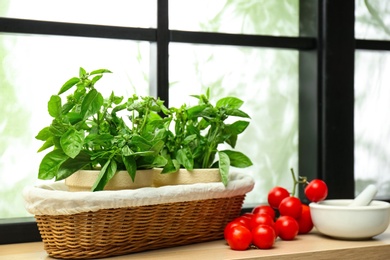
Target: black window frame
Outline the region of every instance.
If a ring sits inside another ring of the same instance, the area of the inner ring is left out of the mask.
[[[361,40],[354,38],[354,0],[345,1],[331,0],[300,0],[300,35],[296,37],[273,36],[181,31],[169,29],[168,8],[169,0],[157,0],[157,28],[152,29],[42,21],[7,18],[0,18],[0,33],[15,33],[72,36],[129,40],[150,41],[154,47],[151,75],[154,75],[156,84],[155,95],[169,102],[169,51],[169,43],[174,42],[204,44],[246,46],[299,50],[299,175],[323,179],[329,184],[329,198],[354,198],[354,57],[356,49],[390,51],[389,41]],[[31,218],[0,221],[0,244],[5,244],[37,241],[41,240],[35,221]]]

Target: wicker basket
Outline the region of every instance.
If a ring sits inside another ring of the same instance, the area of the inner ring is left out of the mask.
[[[193,201],[126,208],[100,210],[96,212],[83,213],[71,215],[50,216],[46,215],[36,216],[37,222],[44,244],[44,248],[50,257],[66,259],[82,259],[113,256],[148,250],[189,244],[219,239],[223,238],[223,229],[228,222],[239,215],[244,196]]]
[[[253,188],[253,183],[249,183],[245,189],[241,189],[240,194],[231,189],[226,196],[215,191],[205,192],[207,199],[190,200],[185,196],[186,201],[178,201],[177,194],[174,195],[176,202],[164,203],[157,204],[104,209],[74,214],[56,215],[35,214],[38,226],[44,245],[44,249],[51,257],[63,259],[79,259],[100,258],[150,250],[215,240],[223,238],[223,232],[225,225],[235,217],[239,216],[246,192]],[[210,193],[216,194],[216,198],[210,198]],[[73,192],[67,196],[74,196]],[[180,185],[189,187],[191,185]]]

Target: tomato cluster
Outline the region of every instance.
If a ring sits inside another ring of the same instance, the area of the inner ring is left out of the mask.
[[[231,249],[236,250],[246,250],[252,245],[261,249],[268,249],[272,247],[277,237],[277,232],[275,228],[275,211],[269,205],[265,205],[263,206],[259,206],[253,209],[252,213],[246,213],[230,222],[226,225],[224,232],[224,237]]]
[[[309,206],[302,203],[299,198],[292,196],[285,188],[277,186],[271,189],[268,194],[268,205],[260,205],[254,208],[251,213],[246,213],[230,222],[226,226],[224,232],[224,237],[231,249],[236,250],[245,250],[251,247],[262,249],[268,249],[272,248],[275,242],[278,237],[283,240],[293,240],[299,234],[305,234],[311,231],[313,227]],[[322,180],[316,179],[308,183],[305,189],[305,195],[309,201],[316,202],[323,200],[327,197],[328,189],[325,183]],[[276,219],[277,212],[279,213]]]

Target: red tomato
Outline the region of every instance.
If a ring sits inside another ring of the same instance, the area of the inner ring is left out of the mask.
[[[252,242],[252,234],[250,230],[244,226],[240,225],[239,225],[231,227],[228,231],[227,238],[226,240],[231,249],[236,250],[244,250],[248,249]]]
[[[273,220],[275,219],[275,211],[271,206],[267,205],[260,205],[253,208],[252,213],[255,214],[266,214],[270,215]]]
[[[296,221],[298,221],[299,229],[299,234],[305,234],[311,231],[313,227],[313,224],[310,211],[310,207],[306,205],[302,205],[302,210],[301,217]]]
[[[236,218],[232,221],[236,221],[240,223],[244,226],[248,228],[249,230],[251,227],[251,218],[245,216],[241,216]]]
[[[269,191],[268,196],[268,202],[271,207],[278,210],[280,202],[285,198],[290,196],[289,192],[284,188],[282,187],[276,186]]]
[[[293,240],[297,235],[299,231],[299,227],[298,223],[293,217],[287,216],[281,216],[276,220],[275,224],[275,228],[277,232],[279,237],[283,240]]]
[[[297,219],[301,216],[302,208],[302,204],[299,198],[290,196],[282,200],[282,201],[279,206],[279,209],[280,215],[285,216],[290,216],[296,219]]]
[[[251,228],[252,229],[259,225],[263,224],[268,225],[272,227],[274,226],[274,222],[272,218],[267,214],[261,213],[263,214],[254,214],[252,218],[250,226]]]
[[[246,217],[244,218],[252,219],[252,218],[254,214],[252,213],[247,212],[245,213],[240,217]]]
[[[321,180],[317,179],[314,179],[307,185],[304,191],[307,198],[309,200],[313,202],[318,202],[323,200],[327,197],[328,193],[328,188],[325,182]]]
[[[238,226],[243,226],[243,224],[238,221],[233,221],[229,222],[225,227],[224,232],[224,237],[227,242],[228,238],[228,235],[232,234],[231,233],[230,229],[233,227]]]
[[[258,225],[251,231],[252,233],[252,242],[257,248],[264,249],[271,249],[275,241],[275,233],[274,228],[268,225]]]

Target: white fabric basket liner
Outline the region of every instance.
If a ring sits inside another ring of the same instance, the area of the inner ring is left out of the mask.
[[[201,200],[230,197],[243,195],[252,190],[254,186],[254,181],[252,177],[246,174],[240,173],[231,173],[229,182],[226,187],[221,183],[203,183],[155,187],[149,187],[132,190],[105,191],[93,192],[69,192],[67,187],[63,181],[50,184],[31,187],[27,187],[23,192],[27,211],[34,215],[70,215],[79,213],[92,212],[105,209],[132,207],[170,203]]]

